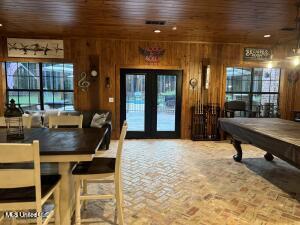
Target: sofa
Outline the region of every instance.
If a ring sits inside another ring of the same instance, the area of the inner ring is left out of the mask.
[[[111,112],[103,110],[87,111],[63,111],[55,110],[51,109],[53,110],[35,111],[25,111],[25,113],[31,115],[32,117],[32,126],[33,128],[40,127],[48,127],[49,117],[49,116],[66,115],[78,115],[82,114],[83,116],[83,128],[87,128],[91,127],[91,122],[95,114],[107,114],[107,118],[106,116],[105,122],[102,127],[106,127],[108,130],[100,147],[100,149],[106,150],[110,149],[109,148],[110,143],[112,126],[111,123]]]

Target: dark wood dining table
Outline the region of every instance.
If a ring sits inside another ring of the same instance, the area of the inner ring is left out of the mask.
[[[71,172],[74,162],[85,161],[91,161],[102,142],[107,131],[107,128],[60,128],[56,129],[38,128],[24,129],[24,139],[18,140],[8,140],[6,136],[6,128],[0,128],[0,143],[32,143],[33,140],[38,140],[40,147],[40,159],[42,163],[58,163],[58,169],[61,176],[60,207],[61,224],[66,225],[71,225],[71,218],[74,208],[74,198],[73,181]]]

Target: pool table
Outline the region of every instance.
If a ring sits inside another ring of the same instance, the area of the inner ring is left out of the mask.
[[[242,152],[241,143],[246,143],[251,144],[267,152],[264,156],[266,160],[270,161],[274,159],[273,154],[279,158],[300,169],[300,123],[276,118],[219,118],[219,128],[232,136],[232,142],[236,150],[237,154],[233,157],[235,161],[240,162],[242,159]]]

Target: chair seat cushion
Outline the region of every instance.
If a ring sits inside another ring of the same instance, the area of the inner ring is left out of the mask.
[[[0,190],[0,203],[4,203],[23,202],[33,202],[36,200],[35,195],[35,187],[24,187],[22,188],[1,189]],[[41,178],[41,196],[43,197],[47,195],[60,180],[61,176],[59,175],[42,175]]]
[[[98,157],[100,158],[95,158],[90,162],[81,162],[76,165],[72,172],[73,175],[80,175],[97,174],[110,173],[114,173],[115,171],[115,163],[116,159],[114,158],[104,158]]]

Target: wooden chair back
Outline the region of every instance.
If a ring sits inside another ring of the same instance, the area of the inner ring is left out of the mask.
[[[121,132],[120,137],[118,144],[116,156],[116,165],[115,170],[116,176],[120,176],[121,174],[121,163],[122,159],[123,145],[126,136],[128,125],[126,121],[124,121]]]
[[[78,116],[61,115],[57,116],[49,116],[49,128],[57,128],[60,126],[77,126],[78,128],[82,128],[83,119],[83,115],[82,114]]]
[[[41,191],[40,168],[39,143],[40,142],[34,140],[32,144],[22,144],[4,143],[0,143],[0,163],[3,165],[13,163],[15,168],[5,168],[5,166],[0,168],[0,188],[7,189],[14,188],[29,187],[34,186],[35,188],[36,200],[37,202],[41,201]],[[33,168],[21,168],[24,167],[24,163],[33,163]],[[17,166],[20,165],[20,167]]]
[[[233,101],[225,102],[224,107],[225,117],[234,117],[234,115],[236,111],[241,112],[243,112],[245,117],[246,109],[246,102],[242,101],[235,100]]]

